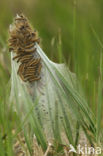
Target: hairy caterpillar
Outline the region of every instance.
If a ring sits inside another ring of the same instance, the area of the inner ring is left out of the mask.
[[[37,35],[36,31],[33,31],[29,23],[27,18],[22,14],[15,18],[14,25],[10,31],[10,37],[8,41],[9,41],[9,51],[13,51],[16,55],[17,56],[13,57],[13,60],[17,60],[17,64],[18,63],[20,64],[18,69],[17,73],[21,78],[22,80],[26,82],[26,81],[31,82],[36,81],[40,79],[40,72],[42,67],[41,60],[40,58],[35,57],[36,48],[34,46],[35,42],[39,43],[40,41],[40,40],[37,36]]]

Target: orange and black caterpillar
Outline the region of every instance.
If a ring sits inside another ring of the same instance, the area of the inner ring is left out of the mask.
[[[20,63],[19,68],[17,72],[18,74],[24,82],[25,81],[32,82],[40,79],[40,73],[42,65],[41,64],[41,60],[39,56],[39,58],[35,57],[36,49],[34,46],[34,45],[37,41],[38,44],[40,40],[39,39],[37,36],[37,32],[32,30],[32,29],[29,23],[27,18],[23,15],[21,14],[15,18],[14,25],[10,30],[10,37],[8,41],[9,41],[9,51],[13,51],[16,55],[13,59],[14,60],[16,59],[18,64],[19,63]]]

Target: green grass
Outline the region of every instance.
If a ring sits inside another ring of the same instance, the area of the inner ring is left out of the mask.
[[[44,119],[40,121],[37,116],[37,112],[33,111],[33,107],[38,105],[39,98],[37,98],[34,104],[30,98],[15,77],[14,84],[14,94],[15,99],[13,99],[12,103],[8,100],[10,93],[10,77],[11,73],[10,56],[7,45],[8,33],[8,27],[16,13],[21,11],[28,16],[33,25],[39,32],[39,34],[42,39],[42,47],[46,54],[52,61],[60,63],[64,61],[71,71],[75,73],[77,80],[71,76],[71,74],[64,75],[59,69],[52,65],[44,55],[40,55],[44,60],[45,65],[51,78],[52,83],[53,81],[55,92],[50,94],[56,95],[57,101],[54,108],[54,115],[50,110],[52,103],[50,95],[47,95],[48,102],[47,103],[49,114],[50,123],[48,125],[51,130],[56,151],[62,152],[62,148],[58,144],[62,144],[61,130],[63,130],[68,141],[76,147],[80,138],[81,131],[83,131],[91,144],[102,145],[103,141],[102,137],[103,135],[103,115],[102,111],[103,107],[103,41],[103,25],[102,16],[103,12],[102,7],[102,0],[98,2],[96,0],[86,1],[78,0],[70,1],[46,1],[48,0],[40,1],[41,0],[35,1],[30,0],[29,5],[27,1],[18,2],[17,0],[13,1],[11,5],[4,0],[0,2],[0,50],[0,156],[10,156],[14,155],[13,150],[14,140],[18,138],[18,135],[21,131],[24,135],[30,155],[32,152],[32,135],[35,133],[38,143],[42,148],[44,152],[48,145],[46,134],[44,132]],[[22,114],[20,110],[20,106],[21,100],[25,105],[25,112],[22,120]],[[62,121],[57,117],[58,112],[63,115],[64,119]],[[20,89],[23,98],[19,100],[18,95]],[[18,113],[13,110],[14,105],[17,105]],[[66,110],[66,106],[70,108],[70,112]],[[15,130],[15,134],[11,133],[14,128]],[[17,72],[15,67],[13,75]],[[40,108],[39,112],[42,117],[41,108]],[[69,82],[68,76],[72,79]],[[72,125],[72,120],[76,122]],[[72,83],[73,87],[70,87]],[[7,135],[4,139],[2,138]]]

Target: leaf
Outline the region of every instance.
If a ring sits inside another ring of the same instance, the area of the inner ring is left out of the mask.
[[[95,119],[93,116],[92,112],[88,106],[84,98],[80,96],[80,95],[77,90],[77,80],[75,74],[71,73],[67,67],[63,64],[57,64],[49,60],[48,58],[39,46],[38,44],[34,44],[37,50],[37,54],[35,54],[41,57],[42,62],[41,79],[32,83],[28,83],[22,82],[17,74],[17,72],[18,66],[16,62],[12,61],[12,65],[11,88],[11,95],[10,97],[11,101],[14,101],[16,111],[21,114],[21,119],[25,121],[26,122],[22,122],[22,126],[29,123],[34,132],[36,136],[38,141],[45,150],[46,148],[46,141],[51,141],[54,139],[53,138],[60,143],[65,143],[63,144],[69,143],[75,146],[75,136],[76,134],[75,129],[77,121],[82,128],[83,126],[84,134],[85,132],[89,135],[88,131],[90,131],[94,137],[95,128],[94,123]],[[64,136],[67,136],[67,141],[64,140]],[[26,115],[27,116],[27,120],[25,120]],[[11,58],[13,57],[11,54]]]

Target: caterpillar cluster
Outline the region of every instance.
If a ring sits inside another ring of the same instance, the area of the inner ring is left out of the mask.
[[[34,46],[34,45],[37,41],[38,44],[40,40],[39,39],[37,36],[37,32],[32,30],[32,29],[29,23],[27,18],[23,15],[22,14],[16,17],[14,22],[14,26],[11,27],[10,32],[10,37],[8,41],[9,41],[9,51],[13,51],[16,55],[17,56],[13,57],[13,60],[17,60],[17,64],[18,63],[20,64],[17,72],[19,76],[20,76],[23,81],[27,82],[27,81],[31,83],[32,82],[40,79],[40,73],[42,65],[41,64],[41,60],[39,56],[39,58],[35,57],[36,49]]]

